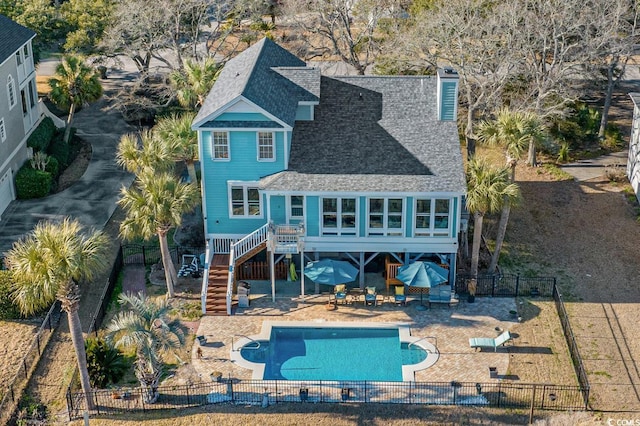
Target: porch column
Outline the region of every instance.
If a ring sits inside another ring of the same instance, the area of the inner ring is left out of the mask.
[[[449,263],[449,282],[452,289],[453,290],[455,290],[456,286],[455,279],[456,281],[456,255],[457,254],[453,253],[448,255]]]
[[[365,265],[365,253],[360,251],[359,256],[359,285],[360,289],[364,289],[365,285],[365,277],[364,273]]]
[[[300,272],[301,286],[301,297],[304,301],[305,296],[304,285],[305,287],[304,270],[304,252],[305,251],[301,250],[300,254],[301,274]]]
[[[275,265],[274,252],[270,250],[270,269],[271,277],[272,297],[272,302],[275,302]]]

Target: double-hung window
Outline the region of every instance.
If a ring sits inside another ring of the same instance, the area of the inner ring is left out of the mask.
[[[416,237],[423,236],[450,236],[450,199],[416,199],[415,206],[415,230],[414,234]]]
[[[262,216],[261,199],[256,182],[234,182],[229,184],[230,217],[237,218],[254,218]]]
[[[370,198],[368,201],[368,236],[403,236],[403,198]]]
[[[229,140],[227,132],[212,132],[212,144],[213,160],[229,160]]]
[[[274,134],[271,132],[258,132],[258,161],[274,161],[275,157]]]
[[[304,196],[295,196],[291,195],[290,198],[290,217],[294,219],[302,219],[304,215]]]
[[[322,198],[322,235],[357,235],[356,220],[356,198]]]
[[[7,90],[9,106],[10,109],[13,109],[17,102],[15,83],[12,76],[10,74],[7,79]]]
[[[6,130],[5,128],[4,117],[0,118],[0,141],[3,142],[6,140]]]

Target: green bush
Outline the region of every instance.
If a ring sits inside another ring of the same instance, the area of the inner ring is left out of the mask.
[[[130,366],[126,359],[119,350],[107,344],[104,340],[95,338],[87,338],[85,342],[86,352],[87,364],[91,386],[95,388],[103,389],[110,383],[116,383],[123,378]]]
[[[52,178],[55,179],[58,177],[60,170],[59,164],[58,160],[54,157],[50,156],[48,160],[49,160],[45,168],[45,171],[51,174]]]
[[[51,156],[57,159],[59,165],[62,169],[66,168],[69,164],[69,155],[70,149],[68,143],[64,141],[63,132],[58,132],[54,138],[47,152]]]
[[[46,152],[49,145],[56,132],[57,129],[54,124],[50,117],[45,117],[42,121],[29,137],[27,141],[27,146],[32,148],[36,151],[41,151]]]
[[[15,182],[17,195],[17,199],[28,199],[44,197],[50,193],[53,179],[50,173],[33,169],[27,161],[17,173]]]
[[[10,287],[12,282],[10,270],[0,270],[0,320],[5,320],[16,319],[21,317],[19,309],[13,302],[11,298],[11,292]]]

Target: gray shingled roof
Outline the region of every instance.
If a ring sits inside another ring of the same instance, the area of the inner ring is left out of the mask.
[[[13,21],[4,15],[0,15],[0,64],[4,63],[8,58],[12,55],[23,45],[36,35],[35,32]]]
[[[206,128],[280,128],[284,127],[281,124],[274,121],[225,121],[221,120],[219,121],[214,120],[210,121],[207,121],[199,127]]]
[[[450,192],[463,193],[466,189],[461,151],[456,123],[452,121],[438,121],[436,109],[436,77],[386,77],[360,76],[356,77],[322,77],[320,103],[315,112],[315,121],[297,121],[293,131],[289,170],[263,178],[260,185],[265,190],[310,192],[321,191],[393,192]]]
[[[303,61],[267,38],[264,38],[232,59],[226,64],[194,121],[197,126],[210,115],[237,98],[243,96],[290,126],[294,125],[298,101],[305,100],[317,100],[317,96],[296,84],[290,79],[281,74],[286,73],[293,74],[293,68],[299,68],[303,75],[297,80],[309,87],[314,87],[309,81],[311,74]],[[276,71],[272,67],[283,67],[289,70]]]

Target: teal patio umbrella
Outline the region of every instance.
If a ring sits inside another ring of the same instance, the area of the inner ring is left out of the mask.
[[[358,274],[359,270],[350,263],[346,261],[342,261],[330,259],[323,259],[319,261],[309,262],[304,269],[304,275],[306,276],[314,282],[318,284],[336,285],[351,282],[355,280]]]
[[[444,283],[448,281],[449,271],[433,262],[429,261],[425,262],[417,261],[398,268],[398,272],[396,278],[408,286],[422,288],[430,288]],[[421,304],[423,293],[421,289]]]

